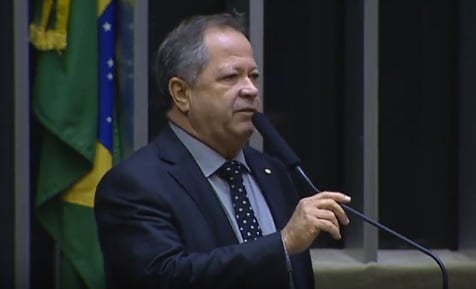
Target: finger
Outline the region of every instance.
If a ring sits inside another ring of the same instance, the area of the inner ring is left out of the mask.
[[[334,203],[332,207],[332,210],[337,218],[341,224],[348,225],[350,221],[346,213],[342,207],[338,203]]]
[[[329,210],[333,212],[333,213],[337,218],[341,224],[348,225],[349,221],[348,217],[343,208],[335,201],[331,199],[319,199],[321,200],[316,200],[314,204],[317,208],[322,209]]]
[[[326,219],[332,222],[338,226],[338,222],[336,217],[333,211],[332,210],[324,209],[319,208],[317,205],[311,202],[306,202],[301,208],[302,217],[306,220],[310,221],[312,225],[312,223],[316,218],[321,219]]]
[[[339,192],[335,192],[326,191],[322,192],[321,192],[312,196],[312,198],[317,199],[324,199],[329,198],[341,203],[348,203],[351,201],[351,197],[345,194]]]
[[[327,210],[317,209],[315,213],[315,217],[319,218],[317,219],[322,219],[327,220],[333,223],[334,226],[339,227],[339,223],[333,211],[329,210]]]
[[[339,227],[336,227],[333,223],[328,220],[324,219],[320,219],[316,218],[315,221],[315,225],[318,230],[323,231],[324,231],[330,234],[334,239],[339,240],[341,239],[341,235],[340,232]]]

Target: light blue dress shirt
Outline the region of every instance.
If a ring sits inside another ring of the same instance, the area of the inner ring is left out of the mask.
[[[193,157],[204,175],[208,180],[213,188],[223,208],[239,242],[243,242],[234,214],[228,183],[219,177],[216,172],[227,160],[207,145],[195,138],[176,125],[170,122],[170,125],[173,131],[186,147]],[[262,231],[263,235],[267,235],[276,232],[274,221],[268,206],[260,189],[256,182],[250,174],[251,171],[246,162],[243,151],[240,151],[237,156],[233,159],[241,162],[245,167],[247,172],[243,174],[243,182],[247,192],[248,197]]]

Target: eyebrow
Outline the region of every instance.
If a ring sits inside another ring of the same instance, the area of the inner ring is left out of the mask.
[[[218,73],[226,73],[232,71],[236,71],[247,70],[247,68],[237,67],[239,66],[235,65],[229,64],[231,65],[225,65],[221,67],[218,67],[216,71]],[[251,71],[255,71],[259,73],[259,70],[257,66],[253,66],[250,70]]]

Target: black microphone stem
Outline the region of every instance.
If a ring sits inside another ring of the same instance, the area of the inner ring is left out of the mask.
[[[447,270],[440,258],[430,250],[424,247],[384,225],[377,222],[356,210],[344,204],[340,204],[344,209],[360,218],[366,222],[371,224],[385,231],[390,234],[395,236],[404,241],[415,248],[428,255],[437,263],[441,270],[443,279],[443,289],[448,289],[448,275]],[[321,191],[318,188],[317,189],[304,172],[300,166],[296,166],[295,170],[313,191],[317,193]]]
[[[253,123],[262,135],[265,140],[268,140],[274,150],[276,155],[280,158],[287,167],[295,170],[298,175],[304,182],[311,189],[313,193],[318,193],[319,191],[313,184],[304,172],[300,166],[301,161],[294,151],[291,149],[285,141],[274,128],[270,122],[262,113],[255,113],[253,116]],[[443,289],[448,289],[448,276],[447,271],[443,263],[437,255],[426,248],[390,229],[348,206],[344,204],[341,204],[344,209],[370,224],[404,241],[429,256],[435,261],[436,261],[441,270],[443,277]]]

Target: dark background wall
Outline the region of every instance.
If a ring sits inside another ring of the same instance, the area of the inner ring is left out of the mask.
[[[0,36],[0,68],[0,121],[2,132],[0,139],[0,158],[1,162],[0,169],[0,255],[0,288],[12,288],[14,283],[14,157],[14,133],[13,128],[14,112],[14,84],[13,73],[14,69],[13,56],[13,45],[14,41],[13,34],[13,1],[0,1],[0,17],[2,24]]]
[[[457,11],[458,1],[443,0],[395,1],[380,1],[379,47],[380,51],[379,140],[379,216],[383,223],[429,247],[456,249],[457,223],[457,108]],[[349,97],[350,90],[361,87],[350,87],[345,78],[359,79],[362,70],[354,70],[356,59],[347,58],[343,50],[354,51],[361,48],[347,41],[359,33],[358,23],[353,10],[363,7],[344,1],[303,1],[293,7],[286,1],[275,1],[265,7],[265,95],[264,110],[303,160],[304,167],[317,185],[323,189],[342,190],[346,187],[344,175],[358,175],[357,170],[349,172],[352,167],[345,166],[344,140],[356,133],[342,125],[353,121],[349,111],[362,110],[361,103]],[[381,232],[379,240],[380,248],[402,248],[404,244]],[[343,244],[326,239],[318,241],[317,246],[339,247]],[[354,142],[353,146],[360,146],[360,142]]]
[[[344,136],[343,132],[344,44],[344,1],[301,1],[296,5],[290,5],[288,1],[265,2],[264,36],[264,111],[291,146],[298,154],[302,160],[304,169],[319,188],[331,190],[342,190],[343,178],[343,144]],[[341,247],[341,242],[334,242],[326,235],[322,235],[317,245]],[[268,145],[265,141],[265,150],[268,150]]]
[[[447,248],[456,249],[457,239],[457,152],[457,113],[458,93],[457,86],[457,13],[458,1],[444,0],[420,1],[380,1],[380,148],[380,183],[379,210],[381,221],[427,246],[435,248]],[[381,235],[381,247],[398,247],[402,245],[387,235]]]

